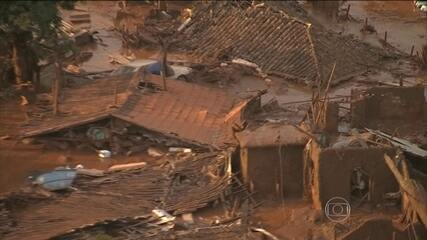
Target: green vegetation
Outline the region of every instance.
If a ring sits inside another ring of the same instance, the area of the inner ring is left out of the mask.
[[[11,59],[10,60],[15,77],[15,84],[21,84],[27,82],[33,82],[34,74],[38,72],[38,61],[44,58],[59,49],[58,44],[63,40],[59,30],[61,19],[59,15],[58,6],[59,5],[65,8],[72,8],[74,2],[70,1],[2,1],[0,4],[0,40],[7,47],[0,50],[0,57]],[[1,75],[0,81],[4,81]]]

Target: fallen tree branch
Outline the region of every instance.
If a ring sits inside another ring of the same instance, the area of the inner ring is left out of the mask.
[[[407,175],[407,168],[406,163],[403,163],[403,174],[399,172],[399,171],[394,161],[386,154],[384,154],[384,158],[387,165],[395,177],[404,194],[408,200],[408,205],[405,210],[414,211],[426,228],[427,226],[427,193],[423,186],[414,180],[410,179]],[[416,216],[410,216],[411,220],[416,220]],[[403,158],[402,161],[406,161]]]

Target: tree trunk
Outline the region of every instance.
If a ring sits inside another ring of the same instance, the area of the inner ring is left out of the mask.
[[[20,85],[24,82],[23,77],[24,74],[23,73],[25,66],[25,61],[23,61],[22,56],[22,48],[21,50],[16,41],[15,40],[12,44],[12,62],[14,70],[16,84]]]
[[[28,48],[25,43],[28,37],[27,34],[29,33],[16,33],[13,37],[11,44],[12,46],[12,63],[14,71],[15,77],[15,83],[19,86],[26,82],[33,82],[33,77],[34,61],[37,61],[37,58],[32,50]]]
[[[55,68],[56,74],[54,80],[53,84],[52,82],[52,86],[53,106],[53,114],[56,115],[58,114],[59,110],[58,104],[59,102],[59,97],[62,80],[62,64],[57,54],[56,56],[55,64],[56,70]]]

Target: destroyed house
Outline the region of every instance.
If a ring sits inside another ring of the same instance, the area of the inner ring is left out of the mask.
[[[353,206],[360,206],[363,202],[368,202],[374,205],[386,203],[385,194],[388,193],[397,192],[399,188],[395,179],[384,161],[384,153],[394,157],[396,150],[394,147],[374,146],[369,146],[365,143],[359,144],[363,140],[351,139],[351,137],[346,137],[327,146],[321,146],[317,143],[313,141],[310,145],[309,157],[307,165],[312,167],[305,174],[310,184],[305,187],[310,187],[309,191],[313,202],[313,206],[317,209],[324,209],[327,201],[334,197],[341,197],[348,200]]]
[[[335,63],[336,65],[333,76],[332,85],[367,71],[369,67],[375,67],[384,54],[384,50],[369,46],[350,37],[346,37],[300,20],[287,14],[285,8],[270,7],[268,2],[248,7],[243,7],[233,3],[220,1],[216,2],[201,3],[196,5],[194,15],[180,34],[183,39],[181,48],[190,51],[196,61],[204,62],[209,61],[225,61],[240,58],[257,64],[263,72],[283,77],[310,85],[315,85],[317,80],[323,80],[328,78]]]
[[[420,86],[402,87],[375,87],[364,90],[352,90],[351,95],[352,102],[351,107],[351,123],[352,127],[362,128],[364,127],[386,131],[390,133],[398,132],[401,135],[408,134],[411,129],[427,129],[427,97],[425,93],[425,87],[421,85]]]
[[[237,135],[240,147],[240,158],[239,167],[243,181],[250,191],[256,193],[255,198],[268,199],[281,199],[283,193],[283,198],[302,198],[303,194],[303,151],[308,139],[306,135],[300,132],[292,125],[267,124],[252,130],[245,130]]]
[[[118,77],[103,79],[97,79],[87,84],[63,90],[58,107],[60,113],[56,116],[50,115],[42,119],[32,121],[22,132],[22,137],[34,137],[59,132],[65,132],[69,129],[102,120],[111,119],[117,122],[116,125],[123,125],[122,123],[142,128],[150,132],[157,133],[196,146],[212,147],[218,149],[234,143],[232,132],[232,124],[240,122],[241,114],[245,112],[246,105],[257,104],[257,97],[242,99],[233,96],[225,91],[171,79],[167,79],[167,91],[162,90],[162,81],[160,77],[153,75],[147,75],[141,76],[141,72],[130,78]],[[145,84],[138,87],[139,81],[143,76]]]

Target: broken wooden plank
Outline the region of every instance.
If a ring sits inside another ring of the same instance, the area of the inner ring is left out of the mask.
[[[423,186],[417,182],[411,179],[404,176],[405,172],[404,168],[404,174],[400,173],[394,161],[385,153],[384,158],[386,163],[395,177],[398,183],[409,201],[409,203],[414,211],[416,212],[420,219],[423,224],[427,227],[427,193]],[[405,161],[405,159],[402,160]]]
[[[421,148],[407,140],[395,137],[392,136],[378,130],[374,130],[366,128],[365,128],[367,131],[376,136],[389,141],[392,145],[400,148],[404,151],[409,153],[423,158],[427,158],[427,151]]]
[[[111,166],[108,170],[108,172],[113,172],[117,171],[130,170],[139,169],[144,167],[148,164],[145,162],[138,162],[140,163],[135,163],[123,164],[115,165]]]

